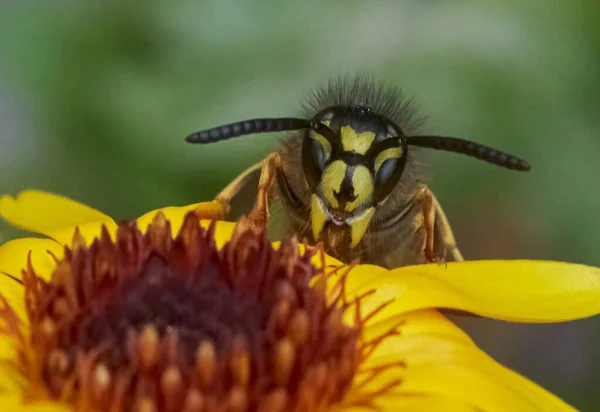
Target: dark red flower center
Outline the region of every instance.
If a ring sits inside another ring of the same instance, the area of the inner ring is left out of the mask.
[[[179,234],[174,239],[168,221],[159,213],[144,235],[133,225],[120,225],[114,242],[106,231],[88,247],[76,236],[74,249],[67,249],[49,281],[41,280],[30,265],[23,278],[30,329],[30,336],[19,335],[24,348],[20,356],[20,367],[36,391],[72,404],[80,411],[318,411],[342,400],[351,385],[363,355],[359,343],[361,324],[351,328],[342,322],[342,315],[348,304],[342,299],[331,300],[325,293],[323,273],[311,263],[312,252],[300,253],[295,241],[286,239],[276,251],[264,234],[253,229],[245,222],[239,223],[231,240],[220,251],[215,245],[213,229],[203,230],[197,216],[191,212],[185,219]]]

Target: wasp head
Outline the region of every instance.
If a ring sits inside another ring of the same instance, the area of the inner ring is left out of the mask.
[[[348,226],[351,232],[351,247],[357,246],[363,236],[373,215],[376,205],[384,201],[391,193],[401,176],[406,162],[406,145],[403,133],[393,122],[375,113],[366,106],[329,108],[317,114],[313,120],[313,127],[306,131],[303,142],[303,166],[306,179],[313,192],[311,205],[313,236],[318,240],[327,221],[339,227]]]

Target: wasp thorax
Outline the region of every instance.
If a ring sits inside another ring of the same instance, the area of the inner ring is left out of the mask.
[[[349,233],[350,246],[354,247],[359,243],[368,227],[376,205],[386,199],[395,187],[403,171],[406,159],[406,150],[400,129],[390,121],[367,108],[359,107],[334,108],[316,116],[317,126],[306,132],[303,144],[303,162],[306,178],[313,191],[312,210],[312,223],[314,240],[322,238],[322,231],[326,225],[334,225]]]

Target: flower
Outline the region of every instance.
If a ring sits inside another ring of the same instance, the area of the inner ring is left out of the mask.
[[[370,265],[346,266],[315,249],[306,250],[289,239],[273,245],[243,221],[237,224],[209,221],[221,214],[217,203],[165,208],[147,213],[132,224],[117,224],[106,215],[67,199],[30,190],[15,198],[0,198],[0,213],[9,223],[49,238],[21,238],[0,246],[0,321],[0,405],[9,410],[214,410],[218,405],[232,411],[258,410],[355,411],[377,407],[383,410],[499,410],[574,410],[558,398],[488,357],[458,328],[432,308],[451,308],[511,321],[538,322],[566,321],[600,313],[600,269],[557,262],[487,261],[423,265],[390,270]]]

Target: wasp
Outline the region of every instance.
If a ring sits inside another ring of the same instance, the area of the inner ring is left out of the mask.
[[[269,206],[274,202],[282,206],[284,221],[284,233],[293,234],[314,244],[322,243],[327,253],[346,263],[356,260],[390,268],[429,262],[463,260],[446,215],[430,188],[419,179],[419,167],[414,155],[423,148],[460,153],[512,170],[526,171],[531,168],[527,162],[504,152],[462,138],[415,134],[419,124],[412,102],[400,90],[361,76],[334,80],[311,94],[305,102],[303,117],[261,118],[242,121],[192,133],[186,139],[188,143],[206,144],[246,135],[274,132],[290,132],[279,149],[248,169],[227,186],[216,198],[222,204],[227,220],[245,213],[255,225],[264,227],[268,224]]]

